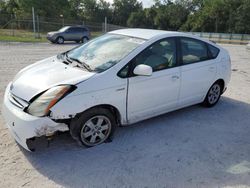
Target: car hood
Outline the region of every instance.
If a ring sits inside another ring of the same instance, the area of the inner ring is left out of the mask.
[[[53,32],[49,32],[48,35],[52,35],[57,34],[60,32],[58,31],[51,31]]]
[[[88,79],[96,73],[89,72],[69,65],[63,63],[55,57],[52,57],[47,59],[40,61],[25,68],[20,71],[15,77],[12,83],[10,92],[16,96],[21,98],[29,102],[33,97],[42,92],[50,88],[58,85],[67,84],[74,85],[80,82],[84,81]]]

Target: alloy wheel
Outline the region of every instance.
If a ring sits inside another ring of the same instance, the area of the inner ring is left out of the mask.
[[[87,121],[86,121],[81,130],[80,136],[83,143],[88,146],[94,146],[104,142],[109,136],[111,131],[111,123],[109,119],[106,116],[100,115],[93,117]]]
[[[211,88],[208,94],[208,102],[211,104],[215,104],[218,100],[220,96],[221,92],[221,89],[219,84],[214,84]]]

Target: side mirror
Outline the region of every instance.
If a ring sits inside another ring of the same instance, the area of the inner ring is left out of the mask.
[[[137,65],[133,71],[134,74],[140,76],[151,76],[153,71],[152,69],[153,68],[147,65],[141,64],[139,65]]]

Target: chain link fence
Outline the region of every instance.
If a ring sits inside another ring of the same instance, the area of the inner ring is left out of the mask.
[[[214,33],[196,32],[192,32],[191,34],[204,38],[205,38],[211,41],[218,43],[238,44],[242,44],[245,45],[249,43],[250,41],[250,35],[248,34],[242,34],[224,33]]]
[[[0,14],[0,36],[8,36],[25,37],[46,38],[47,33],[52,31],[56,31],[65,26],[81,25],[85,26],[89,28],[91,32],[93,37],[95,37],[107,32],[114,30],[125,28],[126,27],[123,27],[107,23],[105,27],[105,23],[88,22],[83,20],[73,20],[61,18],[51,18],[35,16],[35,18],[33,21],[32,17],[16,17],[12,15],[6,14]]]

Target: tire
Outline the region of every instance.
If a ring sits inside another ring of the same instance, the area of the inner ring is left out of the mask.
[[[64,38],[62,37],[58,37],[56,40],[57,43],[59,44],[63,44],[64,42]]]
[[[82,41],[83,44],[87,43],[89,41],[88,37],[83,37],[81,41]]]
[[[111,141],[116,125],[116,121],[113,114],[112,115],[111,111],[103,108],[93,108],[81,114],[80,114],[71,121],[70,128],[70,133],[73,139],[75,139],[80,145],[84,145],[88,147],[92,147],[101,144],[106,141]]]
[[[202,104],[203,106],[207,107],[211,107],[215,106],[218,102],[222,93],[222,86],[219,82],[215,82],[210,88],[207,93],[206,97]]]

